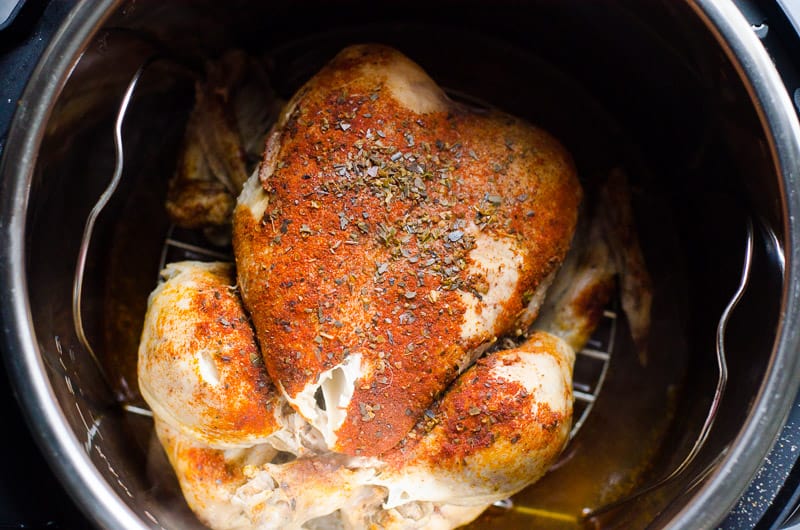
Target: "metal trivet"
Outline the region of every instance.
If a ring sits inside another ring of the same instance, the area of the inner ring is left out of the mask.
[[[604,311],[600,322],[584,348],[576,353],[573,377],[573,393],[575,401],[573,408],[573,426],[570,434],[571,438],[575,436],[588,417],[598,397],[605,381],[615,343],[615,339],[617,331],[617,311],[618,301],[615,297]]]

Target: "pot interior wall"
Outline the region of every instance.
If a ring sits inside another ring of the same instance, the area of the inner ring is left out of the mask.
[[[756,396],[772,350],[782,284],[780,259],[764,235],[782,234],[776,174],[752,103],[725,55],[691,10],[676,3],[605,1],[565,6],[555,1],[508,7],[432,2],[388,7],[353,2],[274,6],[204,2],[125,5],[118,10],[80,62],[55,107],[37,164],[28,217],[28,281],[38,341],[64,413],[103,475],[147,524],[181,527],[195,521],[182,502],[148,418],[121,412],[119,400],[140,405],[132,373],[147,294],[155,285],[160,254],[168,226],[162,203],[193,94],[191,80],[168,63],[157,63],[145,75],[124,124],[126,168],[122,187],[100,219],[91,250],[84,301],[88,336],[103,357],[114,387],[110,391],[73,334],[70,305],[73,273],[84,219],[113,172],[114,154],[111,132],[116,106],[132,73],[153,50],[160,49],[198,65],[232,46],[273,57],[272,82],[285,98],[347,43],[372,41],[394,45],[421,64],[439,83],[521,116],[553,132],[571,150],[582,177],[591,181],[621,166],[631,179],[639,233],[655,284],[653,327],[646,365],[637,358],[621,319],[608,378],[592,414],[551,474],[515,498],[515,510],[492,510],[475,524],[507,528],[576,528],[583,508],[595,508],[670,472],[689,451],[705,418],[717,378],[714,349],[717,320],[737,286],[743,259],[746,216],[752,216],[761,228],[750,290],[734,315],[726,342],[730,371],[729,389],[710,438],[692,468],[671,485],[593,523],[610,528],[634,528],[668,517],[689,501],[696,479],[735,437]]]

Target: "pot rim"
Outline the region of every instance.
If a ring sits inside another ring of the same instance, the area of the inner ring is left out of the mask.
[[[12,387],[36,441],[53,471],[77,505],[98,526],[108,528],[144,529],[149,528],[121,498],[101,475],[83,446],[72,431],[55,395],[38,345],[28,297],[25,234],[30,190],[38,153],[54,104],[79,60],[99,29],[124,0],[99,0],[78,3],[70,12],[44,52],[30,78],[16,109],[0,165],[0,247],[6,250],[0,254],[0,285],[8,298],[0,307],[4,359]]]
[[[777,439],[794,403],[800,383],[800,327],[793,324],[800,312],[800,223],[800,127],[794,105],[767,51],[736,5],[731,0],[686,0],[712,33],[737,71],[750,96],[766,134],[773,162],[779,176],[779,188],[782,210],[785,267],[780,316],[770,360],[762,385],[739,433],[729,446],[728,453],[686,504],[665,527],[670,528],[712,528],[728,514],[748,487]]]
[[[101,527],[140,529],[148,528],[98,471],[84,447],[72,431],[53,391],[38,345],[28,297],[25,238],[28,201],[37,155],[53,106],[77,62],[98,30],[125,0],[102,0],[79,3],[71,12],[43,54],[19,102],[0,165],[0,249],[0,287],[9,299],[0,308],[5,362],[18,399],[38,443],[49,464],[83,512]],[[800,237],[800,129],[794,107],[767,52],[731,0],[686,0],[727,54],[751,96],[768,139],[775,168],[780,176],[779,189],[781,195],[786,272],[781,303],[782,311],[767,373],[751,410],[725,458],[669,524],[668,528],[711,528],[729,512],[749,484],[778,435],[794,402],[785,396],[796,396],[800,382],[800,327],[789,325],[800,312],[800,245],[792,243]]]

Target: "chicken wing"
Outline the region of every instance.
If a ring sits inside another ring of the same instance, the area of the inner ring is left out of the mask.
[[[236,199],[262,152],[264,139],[280,108],[280,102],[271,91],[265,70],[261,62],[239,50],[232,50],[216,61],[206,63],[206,79],[196,82],[194,107],[189,117],[175,173],[170,181],[166,209],[171,219],[180,226],[188,228],[229,225]]]
[[[625,173],[616,167],[600,188],[596,202],[588,207],[591,211],[581,216],[573,243],[552,285],[548,296],[533,327],[555,334],[563,339],[577,352],[583,347],[599,323],[603,312],[618,284],[623,310],[629,324],[632,338],[642,364],[646,363],[652,299],[652,283],[636,233],[630,191]]]

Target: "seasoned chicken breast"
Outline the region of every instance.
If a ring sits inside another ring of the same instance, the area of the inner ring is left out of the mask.
[[[383,46],[365,45],[345,49],[295,94],[271,135],[259,173],[246,184],[234,214],[234,245],[240,289],[261,343],[271,345],[264,358],[270,375],[294,408],[322,433],[330,449],[352,455],[379,455],[395,447],[439,394],[499,335],[524,329],[532,322],[573,235],[582,192],[568,153],[550,134],[500,112],[475,110],[453,102],[419,67],[397,51]]]

